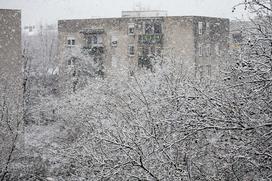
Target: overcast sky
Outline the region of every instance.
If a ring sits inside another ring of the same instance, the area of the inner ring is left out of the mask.
[[[41,22],[50,24],[53,23],[57,23],[58,19],[73,19],[101,17],[121,17],[121,10],[132,10],[140,5],[143,7],[155,10],[167,10],[169,16],[198,15],[230,18],[232,19],[245,17],[243,9],[232,14],[232,7],[243,0],[0,0],[0,9],[22,9],[22,25],[37,24]]]

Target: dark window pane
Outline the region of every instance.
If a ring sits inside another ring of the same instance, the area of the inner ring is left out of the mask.
[[[161,34],[162,32],[162,28],[160,23],[155,23],[154,26],[154,33],[157,34]]]
[[[153,28],[151,23],[147,22],[146,24],[145,22],[145,34],[153,34]]]

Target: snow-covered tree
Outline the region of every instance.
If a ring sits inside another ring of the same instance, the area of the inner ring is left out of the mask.
[[[129,78],[104,80],[96,79],[85,89],[54,103],[58,120],[65,122],[65,129],[68,130],[69,143],[52,151],[54,157],[65,161],[65,166],[58,177],[76,178],[98,180],[181,180],[259,180],[269,178],[271,170],[270,147],[271,114],[256,112],[255,105],[258,101],[247,97],[248,92],[233,82],[229,85],[217,83],[191,81],[184,75],[176,62],[170,62],[162,66],[158,66],[153,73],[149,71],[138,73]],[[48,101],[46,108],[52,108],[52,104]]]

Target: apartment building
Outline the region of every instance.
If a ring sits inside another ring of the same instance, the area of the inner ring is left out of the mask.
[[[182,70],[190,76],[201,78],[206,77],[214,78],[218,76],[220,64],[228,50],[229,24],[229,20],[221,18],[194,16],[167,16],[167,12],[153,11],[123,11],[122,17],[116,18],[83,19],[65,20],[58,21],[60,67],[60,74],[65,74],[65,72],[71,64],[71,60],[65,59],[64,52],[73,51],[74,48],[78,48],[88,53],[93,57],[95,61],[102,61],[107,75],[113,72],[131,72],[136,71],[141,68],[148,68],[152,69],[152,65],[156,58],[161,57],[165,58],[170,57],[174,58],[180,62]]]

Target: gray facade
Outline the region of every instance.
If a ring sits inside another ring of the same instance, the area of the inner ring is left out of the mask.
[[[131,17],[111,18],[72,20],[60,20],[58,23],[60,62],[60,74],[64,74],[68,64],[63,52],[71,51],[75,47],[92,52],[90,55],[99,60],[103,61],[106,74],[110,74],[114,72],[126,72],[137,71],[140,67],[152,68],[152,61],[158,57],[163,57],[167,58],[171,57],[179,61],[184,72],[190,76],[202,78],[206,76],[212,78],[218,76],[220,63],[228,50],[229,24],[228,19],[206,17],[188,16],[181,17],[165,16],[166,17]]]
[[[21,14],[20,10],[14,10],[0,9],[0,51],[0,85],[1,101],[0,105],[2,105],[4,99],[6,99],[6,103],[11,106],[10,111],[17,111],[18,101],[20,102],[22,90],[22,82],[23,78],[22,73],[22,64],[21,41]]]
[[[7,161],[9,153],[11,149],[14,136],[17,133],[19,124],[22,119],[22,100],[23,96],[22,85],[23,78],[22,73],[22,65],[21,58],[22,60],[21,49],[21,12],[18,10],[12,10],[0,9],[0,139],[1,137],[0,146],[1,153],[0,160],[4,163]],[[1,171],[4,168],[0,168]]]

